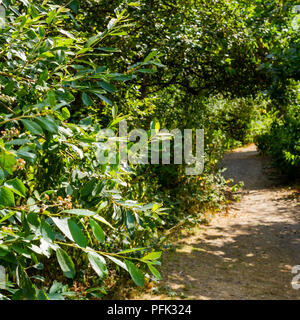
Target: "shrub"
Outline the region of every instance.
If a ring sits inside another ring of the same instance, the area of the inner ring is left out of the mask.
[[[267,132],[261,135],[256,138],[257,143],[260,150],[270,156],[273,163],[280,171],[286,174],[290,177],[299,178],[300,160],[300,118],[299,105],[295,105],[289,107],[287,112],[283,116],[279,117],[279,113],[277,110],[276,114],[278,118],[275,118]]]
[[[94,283],[102,288],[105,279],[113,266],[126,270],[137,285],[144,285],[144,276],[139,268],[147,269],[156,277],[160,277],[156,267],[161,253],[151,250],[151,244],[163,210],[158,203],[143,204],[137,199],[126,198],[131,189],[129,182],[135,170],[118,162],[114,164],[103,164],[98,161],[102,151],[99,137],[101,122],[91,118],[81,119],[72,115],[73,106],[84,108],[97,104],[113,105],[107,94],[116,91],[113,83],[135,79],[138,67],[123,74],[114,72],[93,62],[93,56],[99,57],[115,50],[101,47],[101,40],[127,32],[128,20],[123,11],[108,23],[106,30],[88,38],[78,31],[65,31],[64,26],[70,22],[69,9],[51,4],[35,4],[31,1],[23,1],[24,6],[15,1],[5,1],[6,7],[10,4],[4,28],[0,30],[0,85],[1,89],[0,106],[0,261],[7,271],[9,285],[1,296],[16,299],[49,299],[55,290],[48,282],[54,279],[49,267],[55,270],[59,266],[66,280],[81,282],[92,270],[99,279]],[[116,108],[111,107],[112,114],[109,128],[114,130],[117,123],[124,118],[118,116]]]

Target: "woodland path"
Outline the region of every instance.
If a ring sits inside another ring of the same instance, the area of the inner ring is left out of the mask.
[[[143,294],[133,299],[231,299],[300,299],[300,290],[294,290],[290,284],[294,276],[291,272],[292,267],[300,264],[300,217],[299,194],[293,188],[279,186],[278,182],[270,180],[266,173],[267,163],[265,159],[258,154],[255,144],[247,147],[236,149],[225,156],[223,163],[227,170],[224,174],[227,178],[233,178],[236,183],[243,180],[244,184],[241,200],[233,204],[226,213],[220,214],[213,217],[209,225],[196,228],[191,232],[185,232],[176,243],[176,250],[172,252],[167,252],[163,255],[162,280],[160,285],[161,289],[158,294],[149,293]]]

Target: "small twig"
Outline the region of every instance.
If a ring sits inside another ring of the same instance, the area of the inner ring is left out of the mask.
[[[180,222],[180,223],[174,226],[165,232],[164,235],[168,236],[169,235],[176,229],[182,226],[185,222]]]
[[[10,112],[14,114],[15,115],[16,114],[11,108],[6,105],[0,100],[0,105]]]

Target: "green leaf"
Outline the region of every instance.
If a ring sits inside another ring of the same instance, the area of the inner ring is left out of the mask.
[[[46,18],[46,22],[48,25],[52,22],[54,18],[57,14],[56,10],[55,9],[53,10],[49,13],[48,12],[48,17]]]
[[[7,173],[12,174],[13,174],[13,168],[16,162],[17,162],[16,159],[15,155],[4,150],[1,150],[0,155],[0,166],[2,169],[7,171]]]
[[[131,262],[127,260],[125,260],[125,263],[128,269],[128,271],[131,277],[135,283],[137,285],[143,287],[144,285],[144,276],[140,270]]]
[[[97,96],[98,96],[98,97],[109,105],[112,106],[112,104],[111,100],[110,100],[101,94],[97,93],[93,93]]]
[[[152,265],[151,264],[147,264],[149,269],[153,275],[157,280],[161,280],[162,279],[161,275],[157,269]]]
[[[23,183],[22,181],[17,178],[14,178],[14,179],[6,181],[4,185],[4,186],[9,188],[10,189],[15,193],[21,196],[21,197],[25,197],[26,195],[26,188]]]
[[[160,258],[162,253],[163,252],[152,252],[148,254],[141,259],[143,260],[155,260]]]
[[[137,72],[144,73],[152,73],[153,74],[157,72],[156,70],[152,69],[140,69],[138,70],[137,71]]]
[[[58,126],[55,120],[50,116],[45,116],[47,117],[40,117],[36,118],[36,122],[44,129],[52,133],[58,133]]]
[[[12,191],[6,187],[0,187],[0,206],[12,207],[16,206],[15,205],[14,195]]]
[[[90,219],[90,223],[92,231],[94,235],[99,242],[104,242],[105,240],[105,235],[102,229],[96,221],[92,219]]]
[[[103,47],[98,49],[105,52],[114,53],[121,52],[121,50],[117,48],[107,47]]]
[[[66,236],[69,240],[74,241],[74,240],[71,233],[69,229],[68,222],[68,218],[55,218],[53,217],[51,218],[60,231]]]
[[[48,71],[46,68],[40,75],[38,81],[39,84],[43,83],[42,82],[47,80],[48,78]]]
[[[81,197],[86,197],[92,194],[92,192],[97,185],[98,184],[98,180],[97,179],[93,179],[89,181],[83,186],[83,187],[80,193]]]
[[[40,225],[40,220],[38,214],[34,212],[29,212],[27,215],[27,219],[28,223],[29,223],[34,226],[38,228]]]
[[[50,52],[44,52],[37,57],[39,58],[50,58],[54,57],[54,54]]]
[[[72,39],[75,40],[76,40],[75,36],[71,33],[63,29],[58,29],[58,31],[67,37]],[[61,51],[60,49],[59,51]]]
[[[0,224],[7,220],[15,214],[17,212],[12,211],[10,212],[4,216],[4,217],[0,219]]]
[[[123,250],[117,253],[120,254],[130,253],[134,252],[139,251],[144,251],[148,249],[146,248],[131,248],[133,249],[129,249]]]
[[[84,48],[82,49],[81,49],[75,54],[79,55],[81,54],[89,51],[93,51],[93,49],[91,48]],[[80,65],[72,65],[72,67],[73,67],[77,70],[79,70],[84,66]]]
[[[55,238],[55,234],[53,230],[51,228],[49,224],[44,220],[41,223],[40,231],[43,239],[47,240],[46,241],[51,243]]]
[[[125,263],[124,263],[120,260],[116,258],[109,255],[105,255],[105,256],[116,264],[121,267],[127,271],[128,271],[128,269]]]
[[[106,82],[98,81],[98,84],[105,90],[111,93],[115,92],[115,87],[111,84]]]
[[[112,113],[113,119],[116,119],[117,118],[118,108],[115,106],[113,106],[112,109]]]
[[[59,264],[65,276],[66,277],[72,279],[75,277],[76,273],[74,264],[72,260],[64,250],[60,248],[59,247],[56,251],[56,256]]]
[[[127,4],[129,5],[127,6],[135,7],[139,7],[142,5],[138,2],[131,2]]]
[[[89,95],[84,92],[82,95],[82,100],[84,104],[84,105],[89,106],[90,106],[94,103],[93,102]]]
[[[84,234],[80,228],[72,219],[68,219],[68,226],[73,239],[80,247],[86,248],[87,244],[87,239]]]
[[[93,218],[100,222],[101,222],[107,225],[113,229],[115,228],[105,219],[101,216],[100,217],[97,213],[97,215],[94,215]]]
[[[71,115],[69,110],[67,110],[69,109],[65,107],[63,108],[62,108],[61,112],[64,120],[69,119]]]
[[[84,209],[69,209],[71,210],[67,210],[63,211],[63,213],[74,214],[80,216],[92,216],[96,215],[96,213],[92,211]]]
[[[41,135],[43,134],[43,130],[41,126],[38,124],[30,120],[26,120],[24,119],[20,121],[23,123],[27,130],[31,132],[32,134],[37,135]]]
[[[94,252],[89,252],[87,256],[88,256],[89,261],[93,269],[101,279],[103,279],[107,277],[108,273],[105,260],[103,257],[98,254]]]
[[[85,47],[90,47],[94,44],[101,38],[102,34],[101,32],[96,35],[91,37],[90,37],[87,41],[85,45]]]
[[[134,235],[135,224],[135,220],[133,215],[130,211],[126,211],[126,219],[125,221],[126,227],[131,237],[135,236]]]
[[[7,173],[6,175],[6,172],[3,172],[5,171],[0,168],[0,184],[3,182],[6,177]]]
[[[109,30],[112,29],[117,22],[117,19],[114,18],[110,20],[107,26],[108,31]]]
[[[3,257],[10,253],[10,249],[12,248],[8,249],[10,248],[4,245],[0,245],[0,257]]]
[[[118,81],[125,81],[123,82],[127,81],[132,80],[137,77],[134,75],[129,75],[117,74],[113,74],[109,76],[111,77],[111,79]]]
[[[152,50],[145,59],[144,62],[148,62],[149,61],[155,56],[159,53],[158,52],[157,50]]]
[[[51,91],[48,92],[47,97],[48,95],[48,100],[51,107],[54,107],[56,103],[56,97],[55,92],[51,90]]]
[[[19,149],[17,152],[18,157],[19,157],[29,162],[33,163],[35,162],[37,157],[36,154],[22,150],[23,149]]]
[[[22,145],[31,143],[31,141],[27,139],[15,139],[10,141],[6,143],[5,142],[5,146],[13,146],[17,145],[21,146]]]
[[[70,4],[71,9],[77,14],[78,13],[79,5],[79,1],[77,0],[73,0]]]
[[[24,296],[27,300],[35,300],[36,298],[36,294],[35,287],[28,276],[24,268],[20,265],[19,264],[16,270],[16,274],[17,282],[22,291],[23,298],[24,300]]]

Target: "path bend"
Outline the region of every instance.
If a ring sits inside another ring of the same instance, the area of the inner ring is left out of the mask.
[[[291,272],[292,267],[300,264],[300,218],[299,193],[291,188],[280,187],[266,176],[264,159],[258,153],[254,144],[244,148],[237,149],[225,156],[223,163],[227,170],[225,176],[232,178],[237,182],[244,181],[245,185],[241,200],[233,205],[227,214],[221,214],[213,218],[209,225],[197,228],[178,241],[176,251],[164,253],[162,270],[163,278],[161,286],[170,288],[177,298],[200,299],[300,299],[300,290],[294,290],[290,284],[294,275]],[[146,293],[139,299],[171,299],[169,294],[156,294]]]

